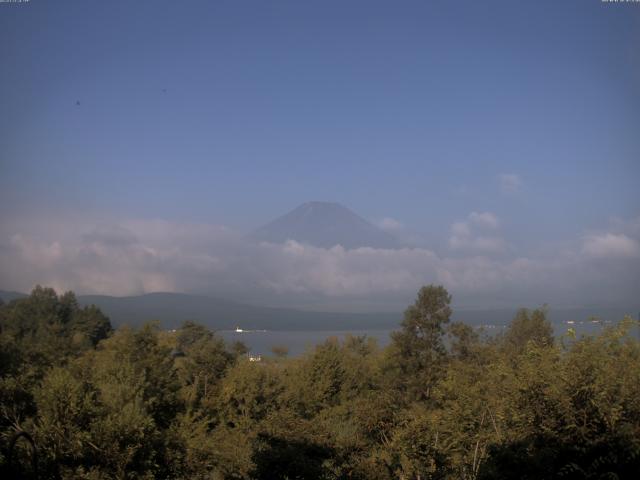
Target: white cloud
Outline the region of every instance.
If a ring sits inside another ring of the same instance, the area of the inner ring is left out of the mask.
[[[500,298],[515,302],[596,302],[600,297],[608,301],[637,302],[636,286],[640,283],[640,239],[630,233],[605,232],[586,236],[570,250],[558,252],[548,258],[509,257],[506,241],[499,235],[499,221],[493,213],[475,213],[451,226],[450,244],[458,256],[441,255],[427,248],[379,249],[319,248],[291,241],[284,244],[252,243],[227,227],[201,224],[181,224],[157,220],[126,221],[111,226],[69,225],[53,234],[48,230],[38,233],[36,226],[21,233],[5,224],[0,231],[0,288],[27,291],[37,283],[80,292],[125,295],[159,291],[176,291],[227,296],[246,301],[253,295],[268,298],[273,295],[322,299],[399,299],[410,298],[422,284],[443,283],[458,301],[494,306]]]
[[[376,222],[377,226],[383,230],[393,233],[397,232],[403,229],[404,225],[399,221],[390,217],[386,217]]]
[[[636,238],[640,237],[640,216],[627,220],[616,218],[611,219],[610,229],[618,233],[623,233],[629,236]]]
[[[497,235],[487,235],[482,233],[478,233],[478,230],[494,230],[498,228],[499,224],[499,220],[497,216],[490,212],[472,212],[465,221],[454,222],[451,227],[451,234],[449,240],[449,247],[453,250],[460,250],[469,252],[484,253],[500,253],[506,250],[507,245],[503,238]]]
[[[513,173],[505,173],[498,176],[500,187],[502,192],[510,194],[518,192],[521,188],[523,184],[521,177],[517,174]]]
[[[451,235],[449,242],[450,249],[490,253],[502,253],[506,248],[506,243],[502,238],[494,236],[480,236],[476,237]]]
[[[118,295],[138,294],[156,291],[180,291],[185,288],[193,287],[193,281],[189,281],[189,277],[207,276],[216,271],[220,261],[209,249],[209,242],[214,242],[218,250],[230,244],[233,240],[224,235],[225,230],[212,226],[171,224],[167,222],[147,221],[135,221],[117,225],[79,228],[80,232],[72,233],[75,227],[69,226],[66,237],[52,241],[35,234],[14,234],[9,244],[3,248],[0,238],[0,267],[3,271],[0,280],[2,286],[9,284],[20,290],[30,290],[36,283],[51,285],[60,290],[73,289],[85,293],[100,293]]]
[[[467,222],[454,222],[451,227],[452,235],[460,237],[467,237],[471,235],[471,230]]]
[[[640,242],[624,234],[607,233],[598,235],[589,235],[584,238],[582,252],[592,257],[605,258],[615,257],[622,258],[635,258],[640,257]]]
[[[409,228],[403,223],[398,220],[391,217],[385,217],[375,222],[376,226],[390,234],[398,240],[401,246],[410,247],[417,247],[425,245],[425,240],[421,234],[414,231]]]
[[[481,227],[485,228],[494,229],[499,226],[499,221],[496,215],[490,212],[472,212],[469,216],[469,221],[474,224]]]
[[[28,258],[34,263],[47,267],[53,266],[62,259],[62,248],[59,242],[55,241],[50,243],[48,242],[39,242],[29,237],[20,234],[16,234],[11,237],[11,244],[21,256]]]

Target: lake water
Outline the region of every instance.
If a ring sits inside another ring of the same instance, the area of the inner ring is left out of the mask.
[[[379,346],[383,347],[389,344],[391,329],[381,330],[354,330],[350,331],[334,330],[299,331],[247,331],[240,333],[228,330],[216,332],[229,342],[240,341],[249,347],[251,355],[272,355],[271,349],[275,346],[284,346],[288,348],[290,357],[299,355],[330,338],[335,336],[342,341],[347,335],[372,337],[376,339]],[[573,328],[578,336],[584,334],[597,334],[606,324],[587,321],[577,321],[573,323],[561,322],[553,324],[556,337],[565,334],[569,328]],[[489,335],[499,334],[506,326],[502,325],[486,325],[474,327],[478,329],[482,328]]]

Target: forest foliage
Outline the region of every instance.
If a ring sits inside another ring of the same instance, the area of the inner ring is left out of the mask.
[[[38,287],[26,298],[0,305],[0,467],[4,476],[50,479],[407,479],[633,479],[640,469],[640,353],[636,322],[628,318],[594,336],[577,337],[573,331],[555,339],[544,309],[520,310],[502,336],[487,336],[465,324],[451,322],[451,297],[442,286],[424,286],[384,350],[372,338],[351,336],[341,341],[330,339],[298,357],[288,357],[285,345],[274,349],[274,356],[250,363],[243,344],[229,344],[203,326],[187,321],[177,331],[164,331],[152,322],[138,329],[123,327],[113,331],[107,317],[95,307],[80,307],[72,292],[59,295],[51,289]]]

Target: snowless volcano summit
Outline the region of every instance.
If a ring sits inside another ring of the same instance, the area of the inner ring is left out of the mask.
[[[398,248],[399,244],[396,238],[368,222],[343,205],[332,202],[311,201],[303,204],[255,231],[252,236],[255,240],[276,243],[283,243],[289,240],[324,248],[330,248],[337,245],[350,249],[361,247],[384,248]]]

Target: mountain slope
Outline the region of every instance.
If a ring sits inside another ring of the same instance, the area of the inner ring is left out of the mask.
[[[348,249],[360,247],[387,248],[398,248],[398,242],[394,237],[371,224],[347,208],[337,203],[323,202],[306,202],[283,216],[256,230],[251,237],[257,240],[275,243],[281,243],[291,240],[323,248],[330,248],[336,245],[340,245]]]
[[[101,295],[77,295],[80,306],[96,305],[108,316],[114,328],[123,325],[138,326],[149,321],[159,321],[162,328],[177,328],[186,320],[195,321],[215,330],[227,330],[239,326],[245,329],[291,330],[335,330],[371,328],[371,329],[390,328],[398,323],[399,314],[387,313],[350,313],[316,312],[248,305],[213,297],[174,293],[151,293],[136,296],[120,297]],[[6,303],[27,297],[27,294],[0,290],[0,300]]]
[[[309,311],[248,305],[212,297],[172,293],[152,293],[137,296],[117,297],[98,295],[79,295],[78,300],[81,305],[95,304],[108,316],[115,327],[122,325],[138,326],[150,320],[158,320],[162,328],[177,328],[186,320],[192,320],[216,330],[228,330],[239,326],[246,329],[291,330],[302,331],[397,329],[402,317],[401,312],[391,313],[348,313]],[[552,308],[549,312],[549,320],[558,326],[560,334],[569,327],[564,323],[570,320],[586,322],[592,315],[608,322],[617,322],[627,315],[636,316],[640,307],[601,308]],[[474,325],[490,324],[497,325],[507,325],[516,313],[516,308],[466,310],[454,308],[452,320]],[[24,293],[0,291],[0,298],[5,302],[27,297]],[[636,329],[634,334],[640,336],[640,329]]]
[[[20,292],[0,290],[0,298],[3,302],[8,303],[13,300],[27,297],[28,295]]]
[[[293,330],[343,329],[370,328],[388,328],[398,322],[398,315],[373,313],[369,314],[313,312],[256,306],[241,304],[217,298],[194,295],[170,293],[152,293],[143,295],[128,297],[114,297],[98,295],[87,295],[77,297],[82,305],[95,304],[110,318],[114,326],[125,324],[134,326],[150,320],[158,320],[164,328],[176,328],[186,320],[192,320],[217,330],[234,328],[238,326],[246,329]]]

